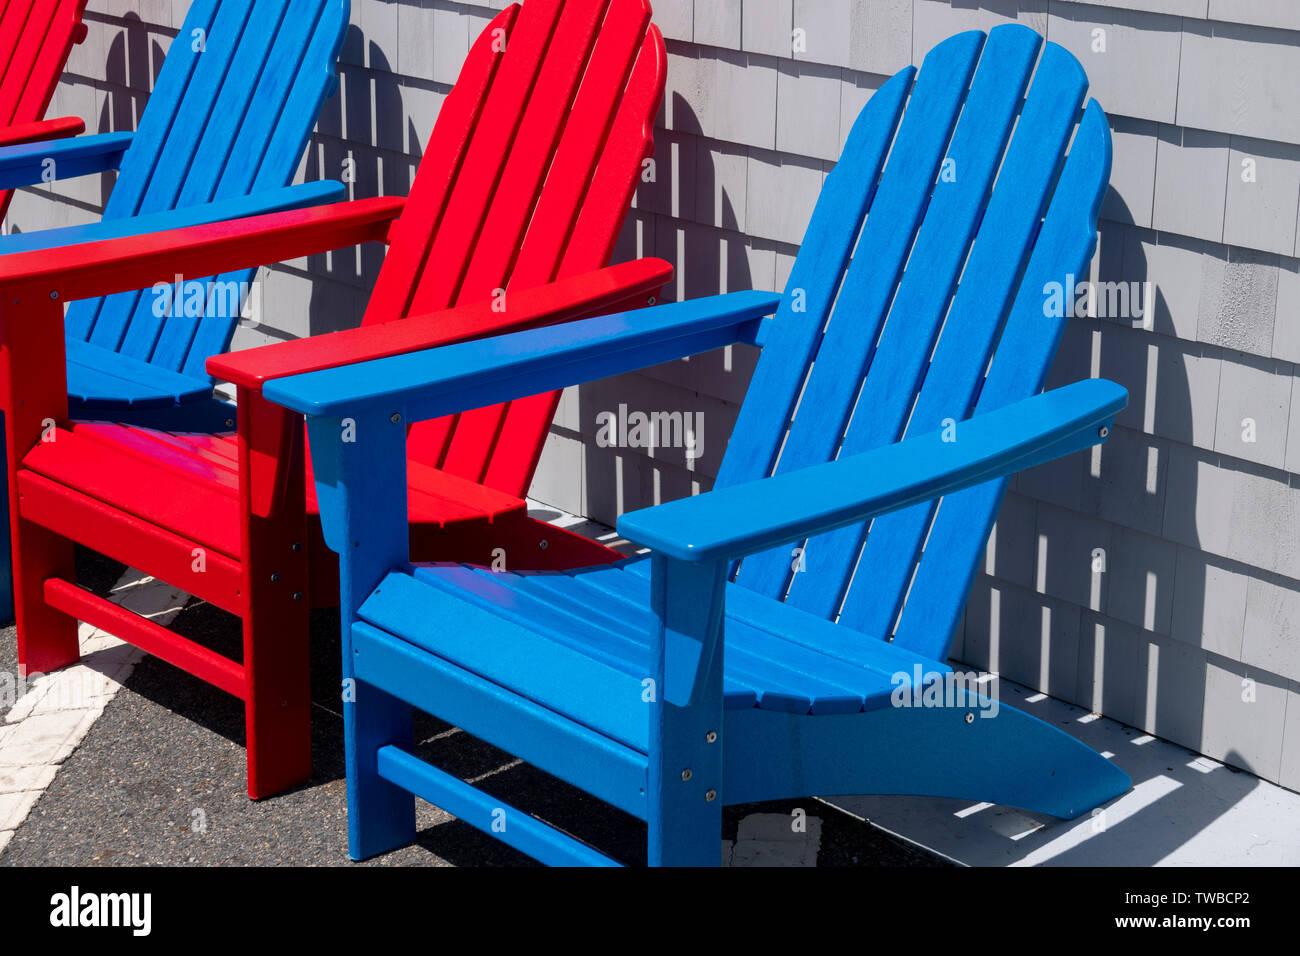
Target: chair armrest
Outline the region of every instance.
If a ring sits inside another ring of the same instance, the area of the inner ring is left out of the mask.
[[[0,147],[4,147],[49,140],[61,139],[82,134],[85,130],[84,121],[76,117],[62,117],[0,127]]]
[[[381,408],[395,412],[404,408],[408,423],[521,398],[707,351],[738,341],[751,341],[762,318],[777,310],[780,295],[757,292],[742,292],[571,322],[278,379],[267,383],[263,390],[268,399],[311,416],[343,416]]]
[[[225,221],[40,250],[24,251],[0,257],[0,287],[11,301],[29,297],[67,301],[150,287],[155,283],[174,281],[176,275],[199,277],[254,267],[370,241],[385,241],[390,225],[403,209],[404,199],[384,197],[298,209],[230,221]]]
[[[345,197],[347,188],[337,181],[320,181],[267,190],[250,195],[234,197],[162,212],[99,221],[84,225],[20,233],[0,238],[0,256],[21,252],[103,241],[179,229],[216,222],[242,219],[287,210],[334,203]]]
[[[945,495],[1104,442],[1113,416],[1127,404],[1127,390],[1110,381],[1091,378],[975,416],[957,425],[955,440],[945,441],[942,432],[928,433],[858,455],[624,514],[617,523],[619,534],[674,559],[691,563],[734,559],[853,524],[881,514]]]
[[[638,295],[653,297],[672,276],[672,265],[660,259],[646,258],[558,280],[543,286],[509,294],[503,311],[489,300],[424,315],[248,349],[207,359],[208,374],[244,387],[260,391],[268,380],[398,355],[462,341],[544,326],[558,321],[579,319],[601,314]]]
[[[54,140],[44,140],[0,148],[0,189],[9,189],[38,184],[53,179],[67,179],[118,168],[124,153],[133,139],[133,132],[114,132]]]

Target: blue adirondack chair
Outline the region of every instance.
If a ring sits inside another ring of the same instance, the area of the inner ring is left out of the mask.
[[[864,109],[822,194],[784,294],[737,293],[276,380],[265,386],[266,397],[307,414],[326,539],[342,556],[343,666],[356,694],[345,706],[350,853],[360,859],[414,839],[414,793],[546,863],[609,863],[598,851],[413,756],[411,704],[434,714],[648,822],[651,864],[718,864],[722,805],[814,794],[879,793],[943,795],[1010,805],[1069,819],[1128,789],[1124,772],[1068,735],[1010,706],[984,720],[988,702],[970,687],[942,706],[893,706],[899,687],[919,693],[949,672],[946,656],[1010,473],[1099,443],[1128,397],[1115,383],[1092,379],[1040,394],[1066,320],[1044,305],[1050,285],[1082,272],[1094,249],[1097,211],[1110,174],[1110,135],[1100,106],[1087,102],[1085,73],[1064,49],[1016,25],[954,36],[880,87]],[[408,423],[663,362],[735,342],[762,346],[761,357],[712,492],[622,516],[618,531],[652,551],[614,566],[551,574],[504,573],[458,565],[411,566],[408,559],[403,464]]]
[[[336,61],[349,20],[349,0],[195,0],[169,51],[135,133],[116,132],[0,148],[0,190],[117,169],[119,173],[100,223],[0,237],[0,256],[245,217],[343,199],[345,186],[331,180],[290,186],[323,102],[337,88]],[[228,348],[256,269],[205,279],[191,277],[178,289],[137,291],[70,303],[66,316],[68,398],[74,415],[200,431],[229,425],[234,408],[214,398],[205,359]],[[8,523],[0,547],[0,621],[13,619]]]

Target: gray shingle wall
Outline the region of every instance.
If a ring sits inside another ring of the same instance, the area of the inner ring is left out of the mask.
[[[1018,20],[1063,45],[1081,60],[1113,124],[1115,161],[1092,278],[1155,284],[1147,322],[1074,319],[1051,379],[1057,385],[1085,375],[1105,375],[1129,387],[1132,401],[1105,447],[1016,477],[1000,518],[956,645],[956,656],[1300,789],[1300,471],[1300,255],[1296,220],[1300,202],[1300,5],[1291,0],[980,0],[657,0],[656,19],[669,41],[668,91],[657,134],[657,181],[642,188],[617,255],[659,254],[678,266],[668,298],[783,286],[822,182],[857,112],[884,79],[954,32]],[[532,493],[544,501],[607,521],[623,510],[709,488],[755,358],[742,346],[566,392]],[[346,158],[355,163],[354,196],[403,193],[469,43],[503,2],[353,0],[353,25],[343,56],[341,95],[326,106],[301,176],[339,176]],[[91,0],[90,40],[76,50],[53,109],[86,116],[92,129],[131,128],[186,5],[182,0]],[[381,254],[368,248],[278,266],[266,274],[263,324],[240,332],[239,346],[356,324]],[[704,454],[599,448],[595,416],[624,402],[632,409],[705,412]],[[20,230],[67,224],[93,218],[111,180],[95,177],[19,195],[9,217]]]

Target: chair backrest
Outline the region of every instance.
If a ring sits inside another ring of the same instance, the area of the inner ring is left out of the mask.
[[[349,0],[195,0],[169,50],[104,212],[105,220],[157,212],[289,185],[294,177],[322,103],[337,88],[336,61],[349,20]],[[173,370],[205,378],[204,361],[227,348],[239,317],[236,310],[224,307],[225,295],[213,295],[205,316],[156,313],[154,297],[148,292],[133,292],[70,303],[66,323],[67,335]],[[255,270],[217,277],[221,283],[249,283]]]
[[[43,119],[73,46],[84,38],[85,28],[81,20],[87,0],[0,0],[0,127],[32,123]],[[0,192],[0,219],[6,212],[13,193],[10,189]]]
[[[0,86],[0,126],[34,122],[43,118],[72,47],[81,38],[82,20],[86,0],[4,0],[0,5]]]
[[[1041,391],[1066,320],[1049,302],[1053,287],[1072,299],[1075,275],[1084,275],[1095,245],[1097,213],[1110,176],[1110,138],[1104,115],[1094,100],[1080,113],[1087,85],[1083,70],[1069,53],[1021,26],[955,35],[931,51],[920,70],[904,69],[871,96],[823,190],[728,447],[717,484],[724,486],[813,465],[946,427],[959,442],[962,419]],[[739,584],[942,660],[946,655],[1006,484],[1000,480],[877,519],[869,527],[854,527],[747,558],[738,571]]]
[[[498,289],[521,289],[604,266],[612,253],[645,159],[652,152],[652,124],[663,94],[666,54],[647,0],[529,0],[504,9],[476,41],[439,115],[364,318],[365,323],[387,321],[493,297]],[[531,481],[558,399],[552,394],[416,425],[408,448],[413,458],[512,494],[523,495]]]

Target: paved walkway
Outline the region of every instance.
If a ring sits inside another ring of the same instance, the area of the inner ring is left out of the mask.
[[[15,670],[7,671],[5,685],[13,690],[14,701],[0,724],[0,853],[54,778],[59,766],[74,752],[127,679],[144,653],[109,634],[84,623],[78,628],[82,662],[49,675],[34,674],[20,679]],[[113,601],[163,625],[169,624],[189,598],[186,594],[129,569],[110,591]]]

